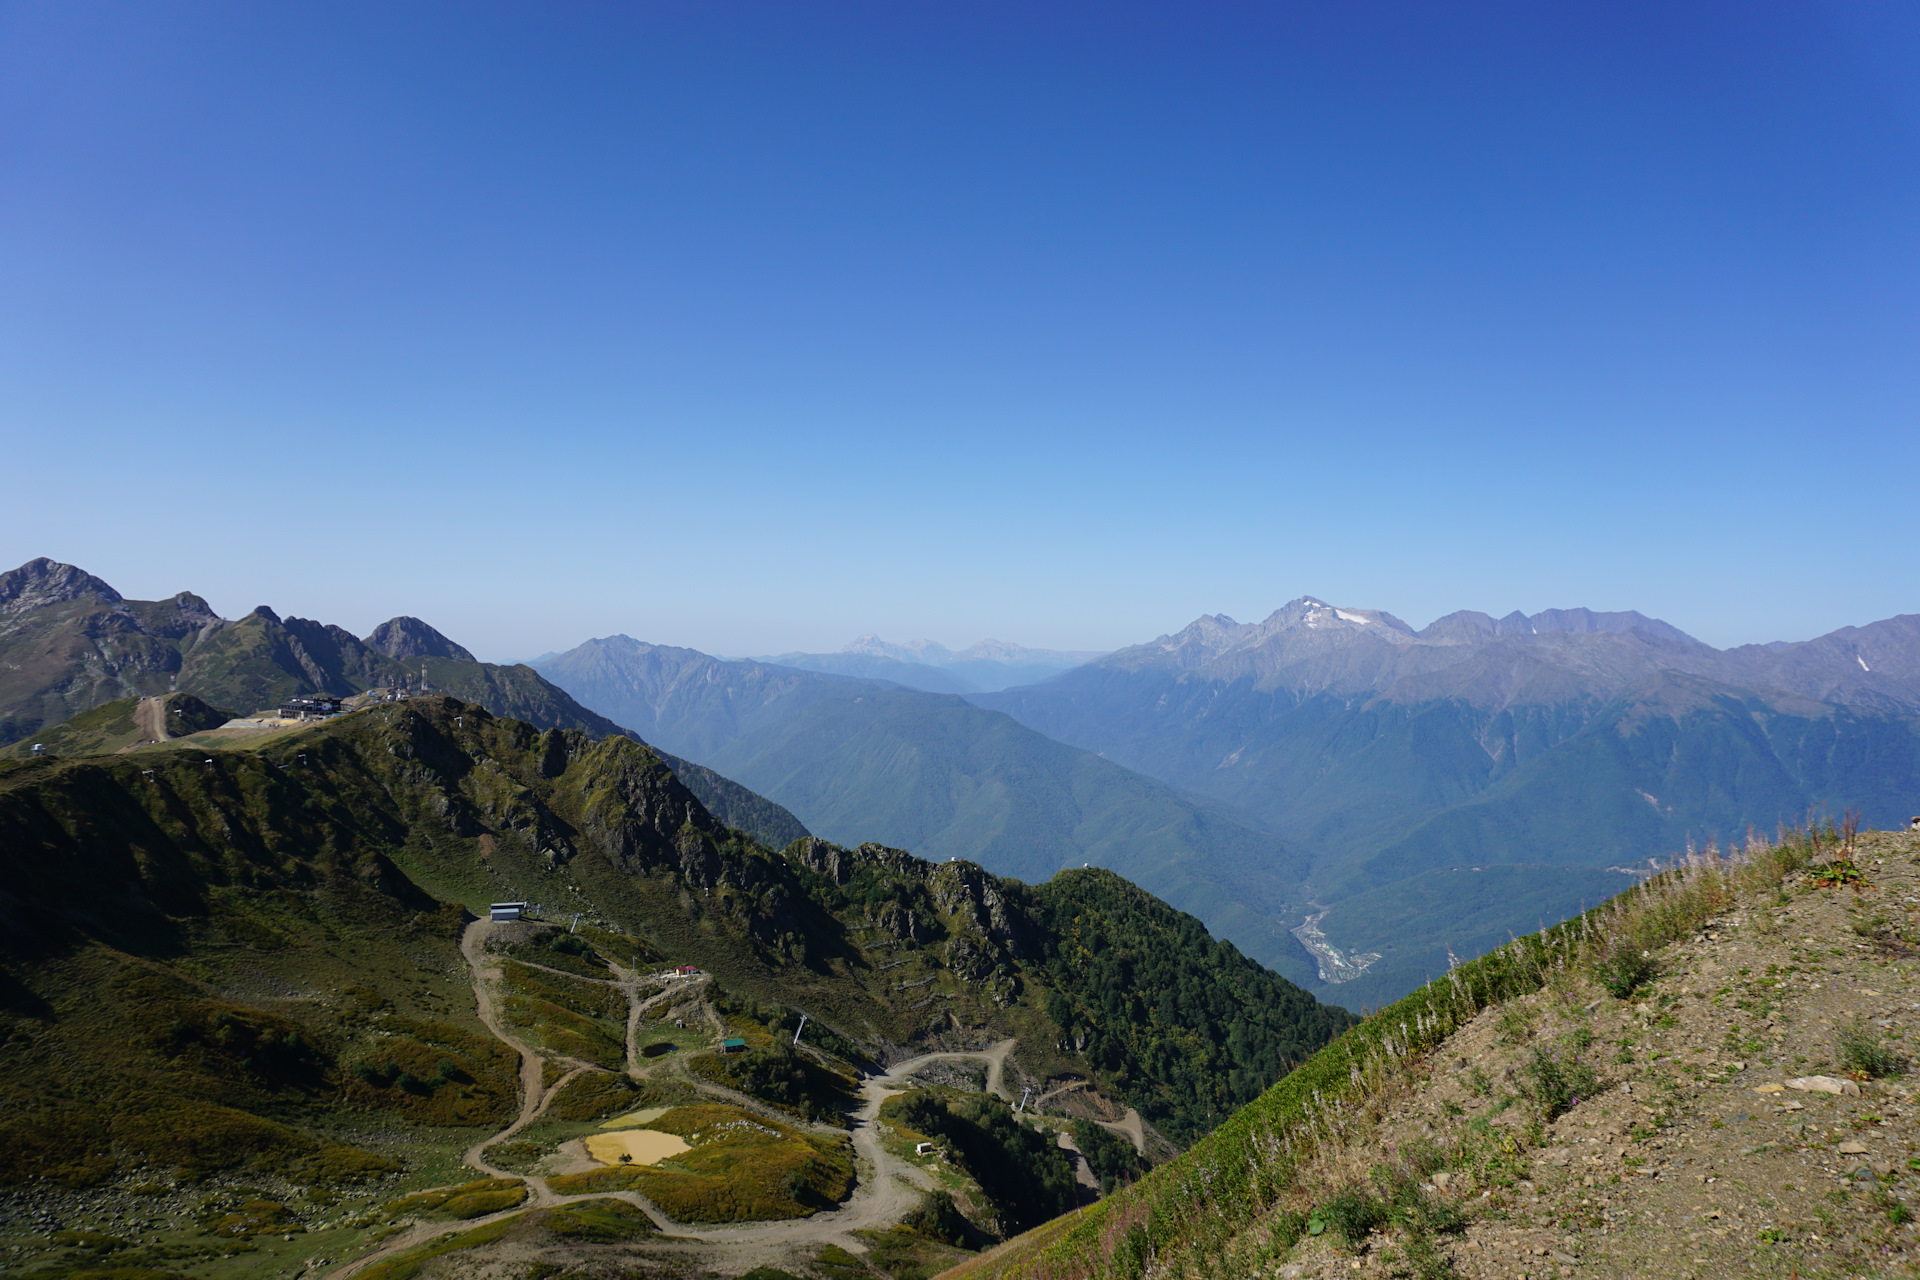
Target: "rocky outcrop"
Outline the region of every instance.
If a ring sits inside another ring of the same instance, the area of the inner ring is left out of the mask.
[[[75,566],[40,557],[0,576],[0,613],[20,613],[90,597],[106,604],[118,603],[123,598],[110,585]]]
[[[376,627],[364,640],[367,647],[394,659],[425,658],[444,658],[470,662],[477,661],[473,654],[418,618],[403,615],[392,618]]]

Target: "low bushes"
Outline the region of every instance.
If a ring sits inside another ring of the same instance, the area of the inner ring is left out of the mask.
[[[1150,1166],[1138,1153],[1130,1141],[1087,1119],[1076,1119],[1072,1129],[1075,1143],[1088,1163],[1089,1169],[1099,1181],[1103,1195],[1111,1194],[1115,1186],[1130,1184],[1149,1170]]]
[[[700,1076],[773,1105],[800,1118],[840,1123],[854,1096],[854,1085],[848,1078],[823,1067],[778,1041],[769,1046],[727,1055],[702,1055],[692,1060],[689,1067]]]
[[[576,1077],[560,1090],[548,1104],[546,1114],[553,1119],[575,1121],[599,1120],[641,1106],[641,1089],[626,1076],[612,1073],[586,1072]]]
[[[402,1197],[387,1207],[389,1217],[428,1216],[466,1220],[514,1207],[524,1202],[527,1196],[526,1185],[517,1179],[485,1179],[456,1186],[429,1190]]]
[[[689,1222],[730,1222],[804,1217],[844,1200],[854,1185],[851,1153],[848,1141],[815,1137],[733,1107],[702,1105],[678,1107],[646,1126],[686,1138],[692,1150],[652,1166],[613,1166],[551,1178],[548,1185],[561,1194],[637,1190],[673,1218]]]
[[[1837,1028],[1835,1043],[1837,1060],[1845,1071],[1872,1078],[1900,1075],[1906,1063],[1885,1041],[1877,1028],[1865,1018],[1857,1016]]]
[[[1595,1068],[1570,1051],[1535,1047],[1524,1067],[1521,1090],[1539,1108],[1543,1122],[1549,1122],[1565,1112],[1581,1099],[1594,1097],[1600,1087]]]

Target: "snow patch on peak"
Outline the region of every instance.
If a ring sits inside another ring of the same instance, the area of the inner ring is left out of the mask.
[[[1373,620],[1359,614],[1336,608],[1334,612],[1339,619],[1364,625],[1370,625]]]

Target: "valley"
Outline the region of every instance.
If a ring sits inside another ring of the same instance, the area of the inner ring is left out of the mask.
[[[716,821],[657,755],[629,738],[533,727],[442,696],[413,696],[285,730],[207,730],[145,745],[0,762],[0,849],[6,880],[0,1201],[0,1246],[22,1274],[60,1277],[101,1263],[177,1276],[265,1275],[289,1265],[381,1277],[533,1249],[661,1253],[670,1270],[713,1258],[869,1256],[910,1271],[1024,1226],[1029,1186],[1073,1204],[1075,1119],[1131,1134],[1130,1148],[1164,1160],[1351,1022],[1209,938],[1203,928],[1104,871],[1072,871],[1036,887],[871,844],[853,850],[805,836],[778,852]],[[582,1145],[594,1133],[673,1135],[688,1149],[655,1165],[601,1165]],[[475,923],[493,901],[545,901],[547,922]],[[897,1093],[940,1133],[910,1140],[885,1105]],[[1138,1004],[1128,974],[1167,993],[1153,1010]],[[949,1153],[930,1163],[906,1158],[920,1140]]]
[[[31,1276],[241,1277],[286,1270],[383,1280],[529,1265],[910,1279],[945,1268],[1018,1270],[1107,1196],[1169,1206],[1175,1168],[1246,1138],[1262,1114],[1308,1117],[1303,1161],[1353,1140],[1341,1098],[1377,1099],[1441,1038],[1521,1079],[1532,1069],[1486,1021],[1534,1009],[1574,956],[1602,987],[1611,951],[1590,938],[1593,920],[1634,921],[1690,883],[1746,884],[1752,867],[1824,865],[1851,836],[1758,837],[1830,805],[1891,826],[1920,782],[1920,665],[1906,660],[1907,619],[1799,645],[1721,652],[1636,614],[1455,615],[1417,633],[1387,614],[1298,601],[1255,627],[1217,618],[1018,687],[949,693],[878,644],[809,666],[734,660],[612,636],[519,668],[492,667],[415,618],[394,618],[364,638],[262,609],[230,623],[193,602],[132,603],[73,567],[34,562],[3,578],[0,649],[69,655],[8,695],[15,740],[0,747],[0,853],[5,859],[0,1245]],[[1593,1242],[1469,1223],[1463,1241],[1495,1254],[1522,1237],[1578,1263]],[[1420,1229],[1356,1256],[1419,1268],[1452,1247]],[[1396,1144],[1428,1141],[1466,1096],[1436,1104]],[[544,903],[540,919],[487,921],[488,903]],[[1298,1174],[1315,1186],[1347,1178],[1337,1161]],[[1239,1225],[1201,1251],[1252,1248]],[[1446,1265],[1471,1275],[1479,1254],[1463,1245]]]

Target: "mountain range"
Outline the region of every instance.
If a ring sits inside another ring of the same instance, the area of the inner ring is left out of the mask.
[[[1036,649],[988,638],[957,652],[933,641],[922,639],[898,644],[868,633],[831,654],[795,652],[756,659],[761,662],[812,671],[889,681],[907,687],[931,692],[965,694],[996,691],[1013,686],[1042,682],[1101,655],[1101,651],[1067,651]]]
[[[139,740],[132,706],[102,705],[175,687],[210,707],[247,711],[295,694],[402,685],[448,692],[536,725],[649,741],[716,814],[778,846],[809,830],[850,844],[874,839],[1036,882],[1086,862],[1124,874],[1323,999],[1361,1007],[1386,1003],[1456,960],[1605,898],[1691,845],[1854,809],[1871,825],[1904,825],[1920,794],[1920,616],[1905,615],[1805,641],[1717,649],[1640,612],[1453,613],[1417,630],[1389,613],[1299,598],[1256,624],[1205,615],[1180,631],[1097,657],[983,644],[957,654],[925,641],[899,646],[866,636],[832,658],[844,671],[806,669],[803,654],[760,663],[609,636],[527,665],[488,665],[416,618],[394,618],[365,637],[263,608],[228,622],[189,592],[158,602],[128,601],[85,571],[40,560],[0,577],[0,735],[18,755],[43,728],[92,711],[68,730],[97,745]],[[1068,663],[1034,683],[989,691],[975,664]]]
[[[280,706],[290,698],[320,694],[344,697],[379,688],[442,691],[544,729],[576,729],[596,739],[629,731],[574,701],[528,666],[486,664],[418,618],[396,616],[360,639],[340,627],[295,617],[282,618],[264,604],[238,620],[222,619],[201,597],[185,591],[163,601],[129,601],[105,581],[74,566],[39,558],[0,575],[0,746],[25,755],[32,739],[89,711],[93,746],[117,734],[116,746],[152,738],[135,730],[136,702],[175,690],[195,697],[192,728],[203,728],[207,707],[238,714]],[[808,833],[790,813],[702,766],[669,758],[684,782],[722,819],[778,846]]]
[[[770,796],[819,831],[875,833],[922,850],[975,858],[1006,874],[1040,878],[1079,859],[1112,866],[1323,998],[1362,1007],[1387,1003],[1459,959],[1608,897],[1687,848],[1850,809],[1881,825],[1903,824],[1920,789],[1920,618],[1903,616],[1806,641],[1719,650],[1640,612],[1453,613],[1417,630],[1386,611],[1335,606],[1308,596],[1251,625],[1218,614],[1023,687],[947,696],[847,671],[800,673],[792,663],[733,662],[614,636],[543,661],[541,671],[580,701]],[[897,647],[871,656],[895,663],[916,652]]]
[[[1920,789],[1920,616],[1906,615],[1806,641],[1717,650],[1660,621],[1634,612],[1453,613],[1417,631],[1387,612],[1331,606],[1309,596],[1249,625],[1219,615],[1096,660],[1039,685],[973,697],[1043,733],[1227,806],[1311,855],[1306,894],[1327,913],[1315,925],[1338,950],[1383,957],[1345,991],[1358,1003],[1385,1001],[1460,956],[1605,897],[1633,874],[1688,847],[1805,820],[1810,810],[1858,810],[1869,824],[1904,825]]]
[[[1086,862],[1116,871],[1178,907],[1204,918],[1215,932],[1266,964],[1295,946],[1283,926],[1296,908],[1305,863],[1277,838],[1224,810],[1089,752],[1065,745],[957,696],[746,660],[724,660],[691,650],[617,636],[589,641],[540,665],[541,673],[579,700],[634,727],[643,739],[702,762],[790,809],[814,832],[843,841],[867,839],[914,849],[925,856],[967,859],[1034,883]]]

